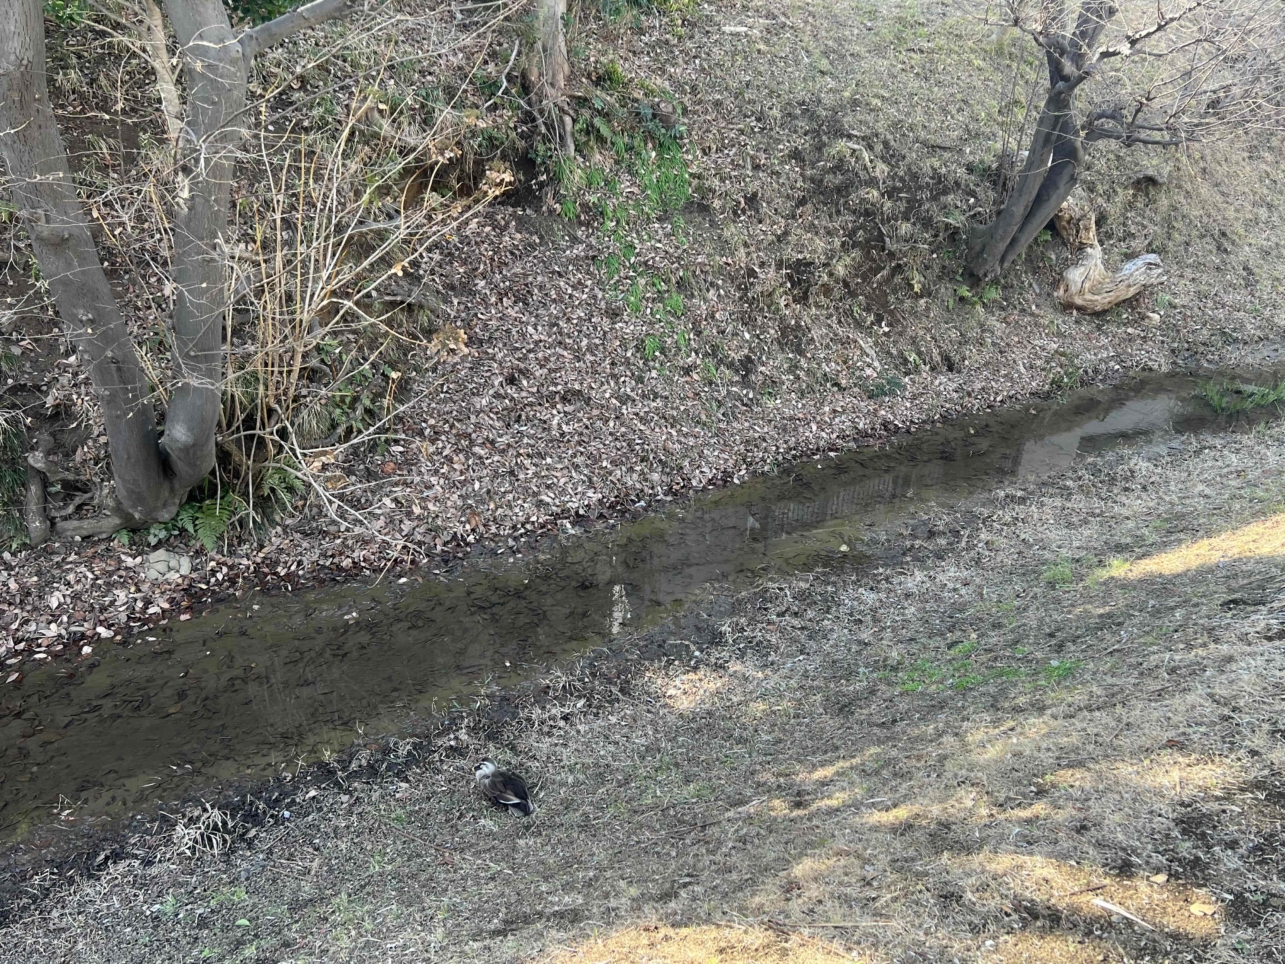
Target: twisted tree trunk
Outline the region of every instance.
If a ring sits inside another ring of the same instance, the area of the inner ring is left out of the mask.
[[[223,325],[228,303],[225,252],[236,146],[241,139],[249,63],[255,53],[305,28],[350,11],[358,0],[317,0],[236,38],[221,0],[164,0],[183,53],[188,97],[179,143],[174,240],[176,290],[173,355],[175,382],[161,437],[142,368],[100,261],[74,185],[48,96],[42,0],[5,0],[0,6],[0,149],[14,202],[29,230],[36,258],[53,294],[64,326],[86,363],[102,408],[112,462],[116,504],[93,531],[172,518],[187,494],[213,468],[224,371]],[[75,534],[87,534],[82,522]]]
[[[1009,267],[1053,217],[1076,185],[1086,152],[1085,134],[1075,112],[1075,91],[1091,74],[1091,62],[1104,31],[1118,10],[1110,0],[1084,0],[1073,32],[1038,38],[1045,50],[1050,88],[1035,129],[1025,165],[1001,211],[990,225],[976,229],[970,239],[967,257],[970,274],[982,281],[992,280]]]
[[[63,325],[88,368],[101,405],[111,452],[118,499],[130,514],[139,518],[168,518],[174,511],[159,446],[155,419],[144,373],[104,272],[78,198],[51,107],[47,85],[42,0],[11,0],[0,7],[0,146],[13,200],[27,226],[35,256],[53,295]]]

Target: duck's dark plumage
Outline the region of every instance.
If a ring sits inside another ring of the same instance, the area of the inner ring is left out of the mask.
[[[492,801],[524,816],[534,814],[535,808],[529,797],[529,792],[525,781],[515,773],[499,769],[493,761],[488,759],[480,762],[474,768],[475,778],[482,792]]]

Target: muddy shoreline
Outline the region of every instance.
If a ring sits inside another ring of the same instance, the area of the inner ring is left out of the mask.
[[[104,874],[122,860],[147,866],[169,851],[177,824],[216,809],[232,818],[213,829],[211,846],[230,855],[263,832],[309,815],[322,801],[313,802],[321,791],[345,791],[357,785],[393,781],[433,759],[467,760],[468,752],[455,746],[455,735],[462,731],[489,739],[503,739],[506,729],[525,709],[538,708],[550,701],[550,681],[542,674],[506,687],[488,687],[474,708],[456,708],[411,726],[403,734],[356,741],[329,760],[313,761],[269,779],[258,778],[222,788],[216,793],[196,791],[167,803],[164,808],[94,825],[42,828],[49,836],[0,847],[0,927],[14,923],[64,886]],[[650,665],[669,663],[700,665],[699,653],[709,653],[723,642],[717,628],[733,610],[734,596],[711,591],[679,614],[615,646],[604,646],[579,656],[565,671],[568,677],[594,681],[585,709],[625,692]]]

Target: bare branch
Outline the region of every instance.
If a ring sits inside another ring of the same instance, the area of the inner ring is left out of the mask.
[[[260,52],[269,48],[299,32],[330,20],[346,16],[364,5],[360,0],[314,0],[270,21],[247,30],[241,37],[240,42],[247,61],[251,60]]]
[[[1098,55],[1099,60],[1120,56],[1129,56],[1141,44],[1187,18],[1193,13],[1208,5],[1209,0],[1196,0],[1174,16],[1164,15],[1158,4],[1155,23],[1145,30],[1129,35],[1117,45],[1103,50]]]

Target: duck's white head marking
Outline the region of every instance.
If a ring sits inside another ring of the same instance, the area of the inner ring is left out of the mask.
[[[476,779],[481,780],[486,779],[496,772],[497,768],[496,764],[489,759],[485,759],[475,765],[474,771]]]

